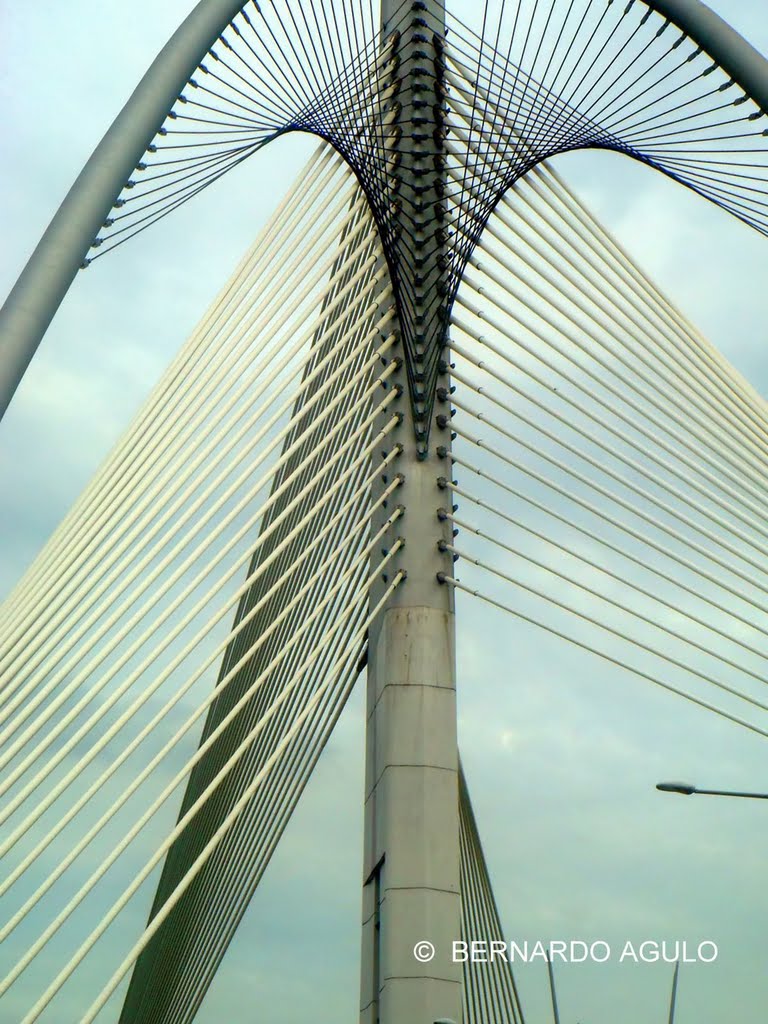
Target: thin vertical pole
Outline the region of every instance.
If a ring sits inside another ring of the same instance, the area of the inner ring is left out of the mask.
[[[680,961],[676,961],[673,977],[668,1024],[674,1024],[676,1013],[677,995]]]
[[[560,1024],[560,1019],[556,993],[554,974],[554,970],[551,957],[547,957],[547,963],[550,989],[554,1024]]]

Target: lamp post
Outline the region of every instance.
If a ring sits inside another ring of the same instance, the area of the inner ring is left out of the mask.
[[[675,963],[672,986],[668,1024],[675,1024],[676,1009],[677,1003],[677,993],[679,977],[680,960]]]
[[[677,782],[664,782],[656,784],[656,789],[662,792],[676,793],[682,795],[706,795],[752,799],[768,800],[768,793],[760,793],[736,791],[731,791],[707,789],[702,789],[690,784]]]
[[[560,1024],[560,1018],[558,1005],[557,1001],[553,966],[551,956],[547,958],[547,963],[550,987],[550,991],[552,1006],[554,1024]]]

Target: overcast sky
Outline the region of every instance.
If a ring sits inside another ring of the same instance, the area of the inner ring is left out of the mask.
[[[682,969],[678,1024],[761,1024],[768,1001],[765,949],[767,817],[763,803],[663,797],[652,788],[664,776],[727,787],[768,789],[767,743],[644,686],[489,610],[462,604],[459,651],[461,749],[508,939],[605,939],[615,946],[646,939],[714,940],[721,949],[717,964]],[[311,142],[293,137],[273,147],[151,231],[78,276],[0,428],[0,595],[7,592],[67,509],[224,281],[313,147]],[[361,693],[345,713],[199,1015],[200,1024],[253,1019],[270,1024],[354,1020],[357,1007],[363,767]],[[43,6],[0,0],[3,58],[0,80],[3,108],[0,293],[8,291],[66,190],[151,59],[191,6],[190,0],[79,1]],[[600,154],[567,157],[557,166],[637,259],[763,395],[768,394],[766,240],[642,167]],[[562,1024],[663,1024],[672,968],[610,964],[604,967],[570,966],[559,971]],[[719,0],[711,4],[762,50],[768,53],[768,20],[761,0]],[[529,1024],[547,1021],[545,973],[539,963],[517,970]],[[0,1004],[0,1024],[16,1024]]]

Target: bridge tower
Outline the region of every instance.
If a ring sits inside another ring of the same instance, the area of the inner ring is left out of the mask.
[[[397,494],[406,511],[396,528],[405,541],[397,566],[407,572],[407,582],[395,590],[370,631],[368,653],[361,1024],[430,1024],[439,1019],[461,1020],[461,967],[451,959],[451,942],[459,937],[461,921],[454,600],[452,588],[439,584],[438,575],[451,572],[452,556],[443,549],[450,529],[437,512],[448,499],[440,486],[449,431],[437,425],[436,387],[446,388],[445,323],[440,298],[447,291],[445,266],[439,251],[445,163],[440,159],[442,82],[440,58],[445,31],[444,0],[414,3],[404,19],[399,0],[382,0],[382,42],[393,46],[396,81],[393,130],[397,135],[396,200],[408,230],[401,249],[395,241],[392,274],[398,276],[402,360],[400,371],[402,421],[396,441],[404,448],[398,466],[405,479]],[[441,372],[436,379],[427,369],[437,361]]]

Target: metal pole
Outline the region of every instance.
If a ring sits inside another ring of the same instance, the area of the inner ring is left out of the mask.
[[[708,795],[748,799],[768,800],[768,794],[764,793],[712,790],[696,788],[693,792],[698,795]]]
[[[120,193],[178,97],[211,46],[242,7],[244,0],[201,0],[158,55],[84,167],[59,208],[0,311],[0,414],[2,418],[43,336]]]
[[[671,994],[670,1009],[668,1024],[674,1024],[676,1012],[677,994],[680,961],[678,960],[675,965]]]
[[[744,791],[728,791],[712,789],[704,789],[685,783],[658,783],[655,789],[665,792],[669,792],[687,796],[694,795],[707,795],[745,799],[768,800],[768,793],[763,793]]]
[[[450,432],[433,427],[430,445],[416,444],[417,420],[404,368],[400,372],[403,420],[397,438],[404,450],[395,467],[406,477],[397,497],[406,510],[398,529],[406,544],[396,567],[407,571],[407,578],[369,631],[361,1007],[360,1024],[428,1024],[441,1019],[462,1021],[461,965],[453,962],[452,943],[461,937],[458,771],[456,717],[454,608],[451,588],[437,582],[438,573],[452,573],[452,557],[438,546],[450,536],[450,525],[438,517],[438,509],[450,502],[450,491],[441,488],[437,480],[450,472],[450,463],[438,457],[437,448],[450,445]],[[404,10],[401,0],[383,0],[383,43],[390,37],[392,16],[399,14],[400,89],[398,96],[401,137],[397,182],[404,195],[403,208],[424,210],[408,227],[418,248],[419,239],[435,238],[434,195],[424,198],[425,170],[435,175],[434,142],[429,159],[420,155],[420,138],[433,138],[428,126],[413,130],[413,110],[429,110],[419,98],[425,60],[415,54],[445,35],[444,5],[435,0]],[[426,347],[441,342],[434,334],[416,340]],[[434,79],[427,83],[434,97]]]
[[[555,987],[554,972],[552,961],[550,957],[547,957],[547,963],[550,989],[554,1024],[560,1024],[560,1019]]]

